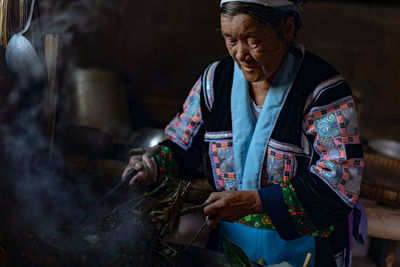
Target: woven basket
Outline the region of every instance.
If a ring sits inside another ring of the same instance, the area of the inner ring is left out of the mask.
[[[391,206],[400,207],[400,160],[392,158],[373,152],[364,153],[365,166],[366,166],[360,192],[361,197],[372,199]]]

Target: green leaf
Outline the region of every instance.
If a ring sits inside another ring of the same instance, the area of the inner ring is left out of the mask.
[[[231,267],[249,267],[251,266],[249,258],[247,256],[241,248],[226,238],[224,238],[223,248],[225,257]]]
[[[293,267],[292,265],[285,261],[279,264],[270,265],[267,267]]]
[[[163,211],[155,210],[153,211],[152,212],[151,210],[150,215],[156,217],[154,216],[160,215],[164,215]]]
[[[257,259],[256,264],[261,265],[259,266],[263,266],[268,265],[264,259],[265,258],[259,257],[261,258]]]
[[[175,197],[175,199],[170,211],[170,218],[169,222],[170,228],[171,233],[173,233],[177,238],[177,234],[180,220],[179,211],[181,210],[183,203],[182,196],[181,198],[181,193],[184,188],[182,181],[178,186]]]
[[[275,264],[278,264],[281,256],[282,256],[282,252],[281,254],[280,252],[275,262]]]

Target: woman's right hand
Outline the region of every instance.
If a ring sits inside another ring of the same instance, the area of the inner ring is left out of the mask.
[[[157,181],[158,174],[157,169],[157,165],[154,159],[145,155],[141,156],[132,156],[130,159],[128,164],[122,174],[123,178],[132,168],[140,171],[134,176],[132,178],[129,182],[129,186],[149,186]]]

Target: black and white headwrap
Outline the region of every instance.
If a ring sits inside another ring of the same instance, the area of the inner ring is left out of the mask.
[[[293,11],[297,13],[301,24],[301,11],[300,6],[309,0],[291,0],[293,1],[287,0],[221,0],[220,6],[221,8],[223,4],[230,2],[238,2],[253,3],[271,7],[274,8],[284,11]]]
[[[244,2],[255,3],[263,5],[265,5],[273,7],[287,6],[294,5],[301,5],[308,1],[302,0],[303,1],[297,0],[222,0],[221,3],[221,7],[224,3],[231,2]]]

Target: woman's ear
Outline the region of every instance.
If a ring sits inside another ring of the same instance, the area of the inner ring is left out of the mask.
[[[295,30],[295,18],[292,16],[288,16],[290,17],[287,17],[285,22],[284,23],[285,28],[284,31],[284,38],[288,41],[294,40],[293,39]]]

